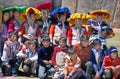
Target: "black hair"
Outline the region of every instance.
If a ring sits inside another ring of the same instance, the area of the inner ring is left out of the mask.
[[[101,40],[100,39],[96,39],[94,40],[93,41],[93,46],[96,46],[94,45],[100,44],[101,46]]]
[[[99,16],[104,17],[103,14],[97,14],[97,18]]]
[[[58,13],[58,18],[60,18],[63,14],[64,16],[64,12],[60,12],[62,13]]]
[[[44,36],[43,39],[43,41],[49,41],[50,43],[50,37],[48,36]]]
[[[71,55],[75,54],[75,51],[71,46],[68,50],[68,54]]]
[[[10,31],[8,34],[8,38],[9,38],[13,35],[17,35],[14,31]]]
[[[67,39],[64,37],[62,37],[58,40],[61,41],[67,42]]]
[[[90,38],[86,35],[82,35],[80,38],[80,41],[88,41],[89,39]]]
[[[9,13],[9,17],[10,16],[10,12],[7,10],[5,11],[3,11],[2,14],[2,23],[8,24],[10,19],[10,17],[5,23],[3,19],[5,13]]]

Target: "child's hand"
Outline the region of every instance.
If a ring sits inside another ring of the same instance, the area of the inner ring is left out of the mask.
[[[23,62],[26,63],[31,59],[28,58]]]
[[[117,69],[113,66],[111,66],[112,70],[115,71]]]
[[[55,67],[55,71],[58,72],[59,72],[59,68],[57,67]]]
[[[115,67],[117,68],[115,69],[120,69],[120,65],[119,65]]]
[[[64,78],[64,79],[68,79],[69,78],[66,74]]]
[[[53,61],[49,60],[49,64],[52,64],[52,62]]]
[[[96,72],[95,79],[100,79],[100,75],[99,72]]]
[[[47,66],[49,63],[49,61],[45,60],[43,61]]]

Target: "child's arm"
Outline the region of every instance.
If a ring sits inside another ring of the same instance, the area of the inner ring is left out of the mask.
[[[31,62],[32,61],[36,61],[38,59],[38,55],[36,51],[35,53],[36,53],[33,57],[29,58]]]
[[[77,57],[77,62],[76,63],[69,74],[70,75],[71,75],[80,67],[81,61],[79,57]]]
[[[52,59],[52,63],[55,67],[56,65],[56,51],[57,53],[56,48],[55,46],[54,51],[52,57],[51,61]]]

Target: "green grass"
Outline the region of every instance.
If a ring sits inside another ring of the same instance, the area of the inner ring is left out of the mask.
[[[116,33],[114,37],[109,39],[107,39],[107,45],[108,47],[112,46],[116,46],[118,50],[119,54],[120,57],[120,32],[118,33]]]

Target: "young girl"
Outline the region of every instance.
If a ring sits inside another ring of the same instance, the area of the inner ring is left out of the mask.
[[[66,57],[64,70],[62,75],[59,76],[58,79],[77,79],[81,76],[83,75],[82,69],[80,68],[81,62],[81,60],[80,59],[74,51],[74,50],[70,48],[68,51],[68,55]]]
[[[61,73],[62,71],[63,73],[63,69],[65,65],[65,59],[67,52],[68,54],[68,49],[66,45],[66,43],[67,39],[63,37],[61,39],[60,37],[59,46],[55,47],[54,50],[52,58],[52,62],[54,67],[56,71],[55,76],[54,74],[54,78],[56,78],[57,79],[57,78]]]

